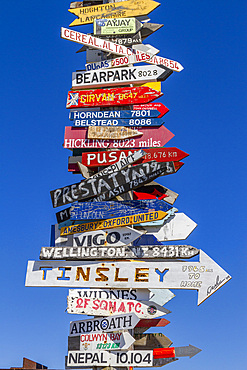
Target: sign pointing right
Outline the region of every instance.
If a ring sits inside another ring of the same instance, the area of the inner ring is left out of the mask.
[[[187,346],[179,347],[161,348],[158,348],[153,350],[153,358],[156,359],[164,358],[181,357],[189,357],[191,358],[200,352],[201,352],[201,349],[191,345]]]

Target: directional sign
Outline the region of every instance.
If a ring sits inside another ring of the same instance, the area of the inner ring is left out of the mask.
[[[95,6],[80,7],[73,9],[67,10],[79,18],[73,21],[69,26],[75,26],[85,24],[93,23],[94,19],[99,19],[103,17],[108,18],[136,17],[142,15],[147,15],[155,9],[161,4],[155,1],[147,0],[143,1],[139,0],[131,0],[127,1],[120,2],[103,4]]]
[[[133,313],[128,314],[114,315],[108,317],[102,318],[86,319],[78,321],[74,321],[70,322],[70,330],[69,337],[77,336],[81,334],[99,333],[106,332],[112,332],[120,330],[126,330],[133,329],[137,324],[141,320]]]
[[[158,104],[157,109],[152,109],[147,108],[138,110],[135,109],[131,110],[109,110],[99,111],[95,110],[93,111],[71,110],[69,115],[69,119],[74,121],[79,120],[85,120],[85,123],[90,120],[110,120],[131,119],[135,120],[136,119],[140,119],[146,118],[144,119],[157,118],[160,114],[160,107],[161,103],[149,103],[152,104]],[[168,108],[167,110],[164,114],[168,112]],[[145,108],[145,105],[141,107]],[[89,126],[86,123],[85,126]],[[162,103],[163,108],[164,107]],[[94,125],[97,126],[97,124]]]
[[[137,324],[135,328],[135,332],[137,331],[136,329],[139,329],[143,328],[145,329],[144,331],[153,327],[163,327],[169,324],[170,322],[167,320],[163,318],[159,319],[141,319]]]
[[[127,127],[125,126],[140,128],[147,126],[147,127],[156,126],[160,126],[164,123],[162,119],[160,118],[133,118],[131,119],[98,119],[100,120],[94,119],[91,120],[87,119],[74,119],[73,123],[75,127],[85,127],[90,126],[88,127],[102,126],[107,130],[118,127],[119,128],[118,126]],[[131,136],[138,136],[138,134],[134,135]],[[132,137],[130,136],[125,136],[128,137]],[[110,137],[108,138],[112,138],[114,137]]]
[[[139,213],[143,213],[149,211],[161,211],[166,212],[172,208],[170,205],[161,200],[136,200],[138,201],[130,200],[124,201],[116,201],[98,202],[94,202],[72,203],[69,211],[71,220],[84,220],[89,219],[94,220],[99,219],[99,220],[119,217],[135,215]],[[117,240],[120,236],[116,236]]]
[[[135,340],[130,334],[129,332],[117,332],[113,333],[100,333],[82,334],[77,337],[68,337],[68,351],[75,350],[85,351],[106,350],[126,350],[132,345]]]
[[[169,69],[165,67],[156,66],[152,65],[140,66],[116,68],[110,68],[105,70],[85,71],[78,71],[72,73],[72,89],[82,89],[98,87],[108,87],[121,85],[138,84],[149,82],[164,81],[174,72]]]
[[[111,140],[107,139],[87,139],[87,128],[65,126],[65,130],[64,143],[64,148],[72,149],[89,148],[92,150],[95,149],[114,149],[119,148],[124,149],[139,148],[162,147],[174,137],[173,133],[163,126],[149,128],[144,126],[140,131],[144,133],[140,138],[120,139],[115,139]]]
[[[143,133],[137,130],[134,130],[130,128],[122,127],[105,127],[101,126],[97,127],[93,126],[89,126],[88,128],[87,135],[88,139],[122,139],[134,137],[143,135]]]
[[[66,108],[92,107],[101,106],[106,106],[139,104],[148,103],[162,96],[163,92],[159,92],[147,87],[124,87],[122,88],[103,89],[99,89],[76,91],[69,91],[68,94]]]
[[[160,241],[185,240],[196,227],[198,225],[187,216],[183,213],[176,213],[173,218],[171,218],[162,226],[157,226],[145,227],[147,234],[153,235]],[[141,244],[141,237],[139,241]]]
[[[164,358],[160,359],[153,359],[153,367],[162,367],[168,364],[176,361],[180,359],[177,358]]]
[[[133,199],[164,199],[167,203],[172,204],[177,200],[178,194],[167,188],[162,185],[159,184],[154,181],[151,182],[141,187],[140,187],[134,191],[133,192]]]
[[[153,365],[153,351],[130,351],[126,352],[122,351],[119,352],[115,351],[113,352],[103,351],[68,351],[67,366],[76,366],[81,365],[85,367],[100,366],[111,366],[124,367],[128,366],[141,367],[149,367]]]
[[[151,294],[153,294],[153,296],[151,296],[152,300],[161,306],[162,306],[168,302],[175,297],[175,294],[173,293],[168,289],[150,289]]]
[[[119,35],[134,34],[140,30],[142,28],[143,24],[133,17],[129,18],[125,18],[105,19],[95,19],[94,22],[94,35]]]
[[[149,333],[147,334],[135,334],[134,336],[135,340],[134,347],[135,350],[141,350],[145,349],[147,350],[151,350],[155,348],[166,348],[171,346],[172,342],[171,340],[164,335],[160,333]]]
[[[164,162],[160,163],[153,161],[151,161],[146,163],[137,165],[132,168],[130,167],[125,170],[123,169],[117,172],[108,173],[104,176],[97,176],[97,174],[81,182],[67,186],[63,188],[59,188],[50,192],[53,205],[54,208],[76,201],[93,198],[93,201],[106,201],[124,193],[135,189],[142,185],[151,181],[160,176],[171,174],[175,172],[173,162]],[[120,224],[115,226],[121,226]]]
[[[140,301],[120,299],[101,299],[73,297],[67,296],[67,312],[71,314],[81,314],[99,316],[109,316],[113,314],[130,313],[134,312],[139,318],[155,318],[170,313],[170,311],[159,305],[151,301]]]
[[[88,167],[95,167],[106,166],[117,162],[122,159],[127,158],[130,154],[135,152],[137,149],[128,149],[124,150],[114,150],[108,151],[92,152],[82,153],[82,157],[76,156],[74,162],[80,158],[80,162],[84,165]],[[190,155],[181,150],[175,147],[165,148],[149,148],[145,149],[145,155],[139,160],[135,162],[136,164],[143,163],[147,162],[151,160],[154,160],[158,162],[175,161],[179,161]],[[73,157],[70,157],[71,159],[70,163],[74,163],[72,161]]]
[[[173,216],[174,216],[175,212],[178,212],[178,209],[174,207],[173,207],[167,211],[167,215],[161,220],[154,220],[150,222],[151,223],[144,221],[137,225],[143,227],[148,226],[159,226],[163,225],[165,221],[166,221]]]
[[[105,41],[112,42],[112,43],[121,45],[127,47],[133,47],[134,45],[142,43],[142,38],[140,30],[139,32],[135,33],[136,34],[120,35],[114,35],[110,36],[102,35],[99,37]],[[80,51],[82,51],[81,48]]]
[[[139,43],[141,44],[133,45],[132,47],[137,53],[142,52],[140,53],[145,53],[152,56],[157,54],[161,51],[160,50],[153,46],[149,44],[145,44]]]
[[[154,359],[164,358],[181,357],[189,357],[191,358],[203,350],[191,345],[188,346],[179,347],[161,348],[163,349],[159,348],[153,350],[153,355]]]
[[[141,301],[139,300],[148,301],[150,296],[150,291],[147,289],[95,289],[89,288],[91,289],[69,289],[69,296],[74,298],[78,297],[83,298],[106,299],[123,299]],[[146,320],[140,320],[140,322],[141,322]]]
[[[159,24],[147,22],[143,24],[143,26],[140,31],[141,33],[142,40],[143,40],[158,30],[164,26],[163,24]]]
[[[165,217],[167,213],[162,211],[157,211],[153,212],[148,212],[135,215],[109,219],[110,220],[105,220],[92,222],[63,227],[61,229],[61,236],[65,236],[73,234],[82,233],[86,231],[93,230],[100,230],[113,227],[120,226],[126,226],[139,224],[141,222],[146,222],[161,219]]]
[[[148,110],[146,109],[153,110],[158,110],[160,113],[159,118],[166,114],[169,110],[168,108],[161,103],[148,103],[150,104],[133,105],[133,110]]]
[[[202,251],[200,253],[200,262],[177,261],[154,262],[132,261],[131,263],[121,262],[102,262],[101,264],[96,262],[78,262],[72,261],[68,262],[52,261],[29,261],[28,264],[26,278],[26,286],[42,286],[79,287],[82,285],[85,287],[98,287],[125,288],[130,286],[133,288],[187,289],[198,290],[198,305],[200,304],[231,279],[231,276]]]

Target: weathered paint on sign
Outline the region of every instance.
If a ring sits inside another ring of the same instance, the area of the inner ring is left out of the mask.
[[[74,26],[84,24],[93,23],[95,19],[99,19],[103,17],[108,18],[114,18],[135,17],[148,14],[158,7],[160,3],[154,1],[148,0],[143,1],[141,0],[130,0],[119,3],[119,2],[103,4],[95,6],[80,7],[67,10],[71,13],[79,17],[73,21],[69,26]]]
[[[82,71],[72,72],[72,89],[82,89],[98,87],[108,87],[121,85],[138,84],[149,82],[163,81],[167,79],[173,72],[169,69],[165,67],[156,66],[152,65],[146,66],[139,66],[114,68],[110,68],[106,70]]]
[[[72,297],[86,298],[103,299],[122,299],[135,300],[139,301],[141,300],[145,301],[149,300],[150,294],[153,298],[153,296],[148,289],[95,289],[89,288],[91,289],[69,289],[69,296]],[[144,320],[139,320],[142,321]]]
[[[170,311],[163,307],[151,301],[140,301],[120,299],[108,299],[72,297],[68,296],[67,299],[67,312],[71,314],[81,314],[99,316],[109,316],[113,314],[130,313],[134,312],[139,318],[155,318],[170,313]]]
[[[148,128],[146,127],[142,127],[143,134],[140,138],[120,139],[121,140],[116,139],[112,140],[106,139],[91,139],[93,140],[87,138],[87,133],[86,128],[81,128],[66,126],[65,129],[64,143],[63,147],[68,149],[87,148],[92,150],[95,149],[114,149],[118,148],[123,149],[139,148],[162,147],[170,141],[175,135],[171,132],[164,126]]]
[[[143,134],[143,133],[137,130],[126,127],[105,127],[101,126],[97,127],[93,126],[89,126],[87,130],[87,135],[88,139],[122,139],[135,137],[144,135]]]
[[[142,28],[143,24],[133,17],[129,17],[131,18],[124,18],[106,19],[108,18],[102,19],[95,19],[94,22],[94,35],[119,35],[134,34],[140,30]]]
[[[160,333],[149,333],[147,334],[135,334],[134,336],[135,340],[134,347],[135,350],[141,350],[145,349],[147,350],[151,350],[155,348],[166,348],[171,346],[172,342],[171,340],[164,335]]]
[[[67,287],[79,287],[83,284],[84,287],[98,287],[125,288],[130,286],[133,288],[140,288],[187,289],[198,290],[198,305],[200,304],[231,279],[231,276],[202,251],[200,251],[200,262],[190,262],[186,261],[182,262],[167,261],[163,262],[154,262],[132,261],[131,264],[124,262],[106,262],[102,263],[92,262],[78,262],[72,261],[68,262],[52,261],[29,261],[28,264],[26,278],[26,286]]]
[[[93,107],[102,106],[106,106],[139,104],[148,103],[162,96],[163,93],[152,89],[147,87],[121,87],[123,88],[99,89],[86,90],[72,91],[68,92],[66,108]]]
[[[160,176],[171,174],[175,172],[175,168],[172,162],[164,162],[160,163],[153,161],[145,163],[123,169],[117,172],[107,173],[103,176],[97,174],[84,180],[84,181],[51,191],[50,193],[53,205],[54,208],[77,201],[86,199],[93,198],[93,201],[106,201],[124,193],[135,189],[142,185],[151,181]]]
[[[133,313],[128,314],[114,315],[109,317],[101,318],[95,318],[82,320],[78,321],[74,321],[70,322],[70,327],[69,336],[72,337],[77,336],[81,334],[98,333],[105,332],[113,332],[119,330],[126,330],[133,329],[137,324],[141,320]]]
[[[163,199],[168,203],[173,205],[176,200],[178,196],[178,194],[177,193],[161,185],[154,181],[151,182],[141,187],[140,187],[134,191],[133,192],[133,199]]]

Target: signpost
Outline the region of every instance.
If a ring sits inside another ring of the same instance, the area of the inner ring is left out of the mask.
[[[214,293],[222,286],[231,279],[231,276],[202,251],[200,251],[200,261],[185,262],[164,261],[166,262],[151,262],[135,261],[130,264],[123,262],[106,262],[102,263],[92,262],[78,262],[72,261],[68,262],[52,261],[47,262],[45,261],[29,261],[28,264],[26,278],[26,286],[44,286],[49,287],[53,286],[62,287],[79,287],[83,284],[84,287],[98,287],[125,288],[130,286],[134,288],[189,289],[198,290],[198,305]]]
[[[125,35],[134,34],[136,33],[142,28],[143,24],[133,17],[129,18],[122,18],[108,19],[110,18],[102,19],[95,19],[94,22],[94,35],[104,36],[105,35]]]
[[[94,111],[86,110],[70,110],[69,119],[73,121],[80,120],[85,120],[86,122],[90,120],[111,120],[118,119],[116,120],[129,119],[141,119],[146,118],[146,119],[150,118],[154,118],[158,117],[161,113],[162,106],[167,109],[164,114],[168,112],[168,109],[160,103],[150,103],[152,108],[153,104],[158,104],[157,109],[147,108],[136,110],[135,108],[132,110],[106,110],[102,111],[92,110]],[[95,124],[96,126],[99,124]]]
[[[97,127],[93,126],[89,126],[87,130],[87,135],[88,139],[122,139],[135,137],[144,135],[143,134],[143,133],[139,131],[124,127],[105,127],[101,126]]]
[[[200,352],[201,352],[201,349],[191,345],[188,346],[179,347],[161,348],[157,349],[159,348],[153,350],[153,358],[156,359],[163,358],[182,357],[189,357],[191,358]]]
[[[140,128],[147,126],[149,127],[154,126],[160,126],[164,123],[162,119],[158,118],[135,118],[131,119],[103,119],[95,120],[97,119],[88,120],[74,119],[73,123],[75,127],[88,127],[86,126],[93,127],[99,127],[97,126],[103,127],[108,130],[113,128],[119,128],[119,126],[125,127],[126,126]]]
[[[158,7],[160,3],[154,1],[148,0],[143,1],[139,0],[129,0],[127,1],[112,3],[103,4],[95,6],[95,5],[91,6],[74,8],[67,10],[71,13],[79,17],[73,21],[69,26],[75,26],[85,24],[93,23],[95,19],[101,19],[103,14],[105,18],[114,18],[135,17],[149,14],[151,12]]]
[[[72,72],[72,89],[81,89],[99,87],[108,87],[121,85],[138,84],[149,82],[164,81],[173,73],[169,68],[152,65],[148,65],[144,66],[140,66],[116,68],[109,68],[105,70],[83,71]]]
[[[148,183],[156,178],[156,177],[174,173],[176,171],[172,162],[165,162],[159,163],[154,161],[150,161],[136,166],[132,168],[122,169],[116,172],[108,173],[102,176],[93,175],[93,176],[81,182],[67,186],[63,188],[59,188],[50,192],[53,206],[54,208],[77,201],[92,198],[94,198],[93,201],[105,201],[127,192],[133,190],[146,183]]]
[[[142,137],[137,138],[123,139],[115,139],[111,140],[107,139],[87,139],[87,128],[78,128],[67,126],[65,128],[64,144],[64,148],[70,149],[91,148],[91,150],[96,149],[117,149],[115,148],[126,149],[137,148],[137,149],[153,147],[162,147],[170,141],[174,137],[173,133],[163,126],[150,128],[144,127],[141,129],[143,133]]]
[[[92,107],[96,107],[100,105],[103,107],[106,106],[115,106],[124,105],[139,104],[148,103],[162,96],[163,93],[152,89],[147,87],[125,87],[121,88],[101,89],[84,90],[76,91],[69,91],[68,94],[66,108]]]
[[[142,301],[119,299],[109,299],[70,297],[69,295],[67,298],[67,312],[71,314],[81,314],[99,316],[109,316],[113,314],[130,313],[134,312],[139,318],[147,319],[154,318],[170,313],[170,311],[154,302],[150,301]]]
[[[106,288],[102,289],[103,288],[97,289],[98,288],[93,289],[91,288],[89,289],[69,289],[69,296],[74,298],[78,297],[83,298],[106,299],[129,299],[138,301],[142,300],[145,301],[149,300],[150,296],[150,291],[147,289],[130,289],[132,288],[124,289],[110,289]],[[144,319],[139,321],[138,325],[144,321],[146,321]],[[151,293],[152,297],[154,296]]]
[[[117,332],[113,333],[102,333],[82,334],[77,337],[68,337],[68,351],[75,350],[85,351],[108,350],[126,350],[132,345],[135,340],[130,334],[129,332]]]

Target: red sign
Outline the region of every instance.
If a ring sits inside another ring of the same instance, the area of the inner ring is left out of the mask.
[[[136,327],[144,327],[148,328],[153,327],[163,327],[170,323],[171,322],[163,318],[157,319],[142,319],[137,323]]]
[[[102,149],[113,148],[129,148],[127,149],[136,148],[163,147],[168,141],[174,137],[174,134],[167,129],[163,126],[151,128],[142,128],[141,130],[143,133],[142,137],[138,138],[106,140],[94,139],[87,139],[87,128],[81,128],[66,126],[65,128],[64,147],[69,149],[80,148]]]
[[[165,358],[171,358],[175,357],[175,348],[173,347],[169,347],[171,348],[161,348],[153,349],[153,357],[154,359]]]
[[[150,88],[146,86],[141,86],[139,87],[126,87],[122,88],[102,89],[87,90],[73,91],[69,91],[68,94],[66,108],[94,107],[99,106],[130,105],[136,104],[147,103],[152,101],[162,96],[163,93]]]
[[[148,103],[150,104],[140,105],[133,105],[133,110],[149,110],[147,109],[153,110],[157,109],[160,113],[159,118],[164,116],[169,110],[164,104],[160,103]]]
[[[127,150],[110,151],[92,152],[82,153],[81,163],[88,167],[92,167],[107,166],[115,163],[122,159],[125,159],[128,155],[132,154],[138,150],[127,149]],[[181,150],[174,147],[169,148],[153,148],[145,149],[146,155],[136,162],[136,164],[143,163],[153,160],[160,162],[179,161],[188,156],[189,155]],[[151,135],[152,129],[149,131]],[[140,130],[143,131],[143,129]]]

